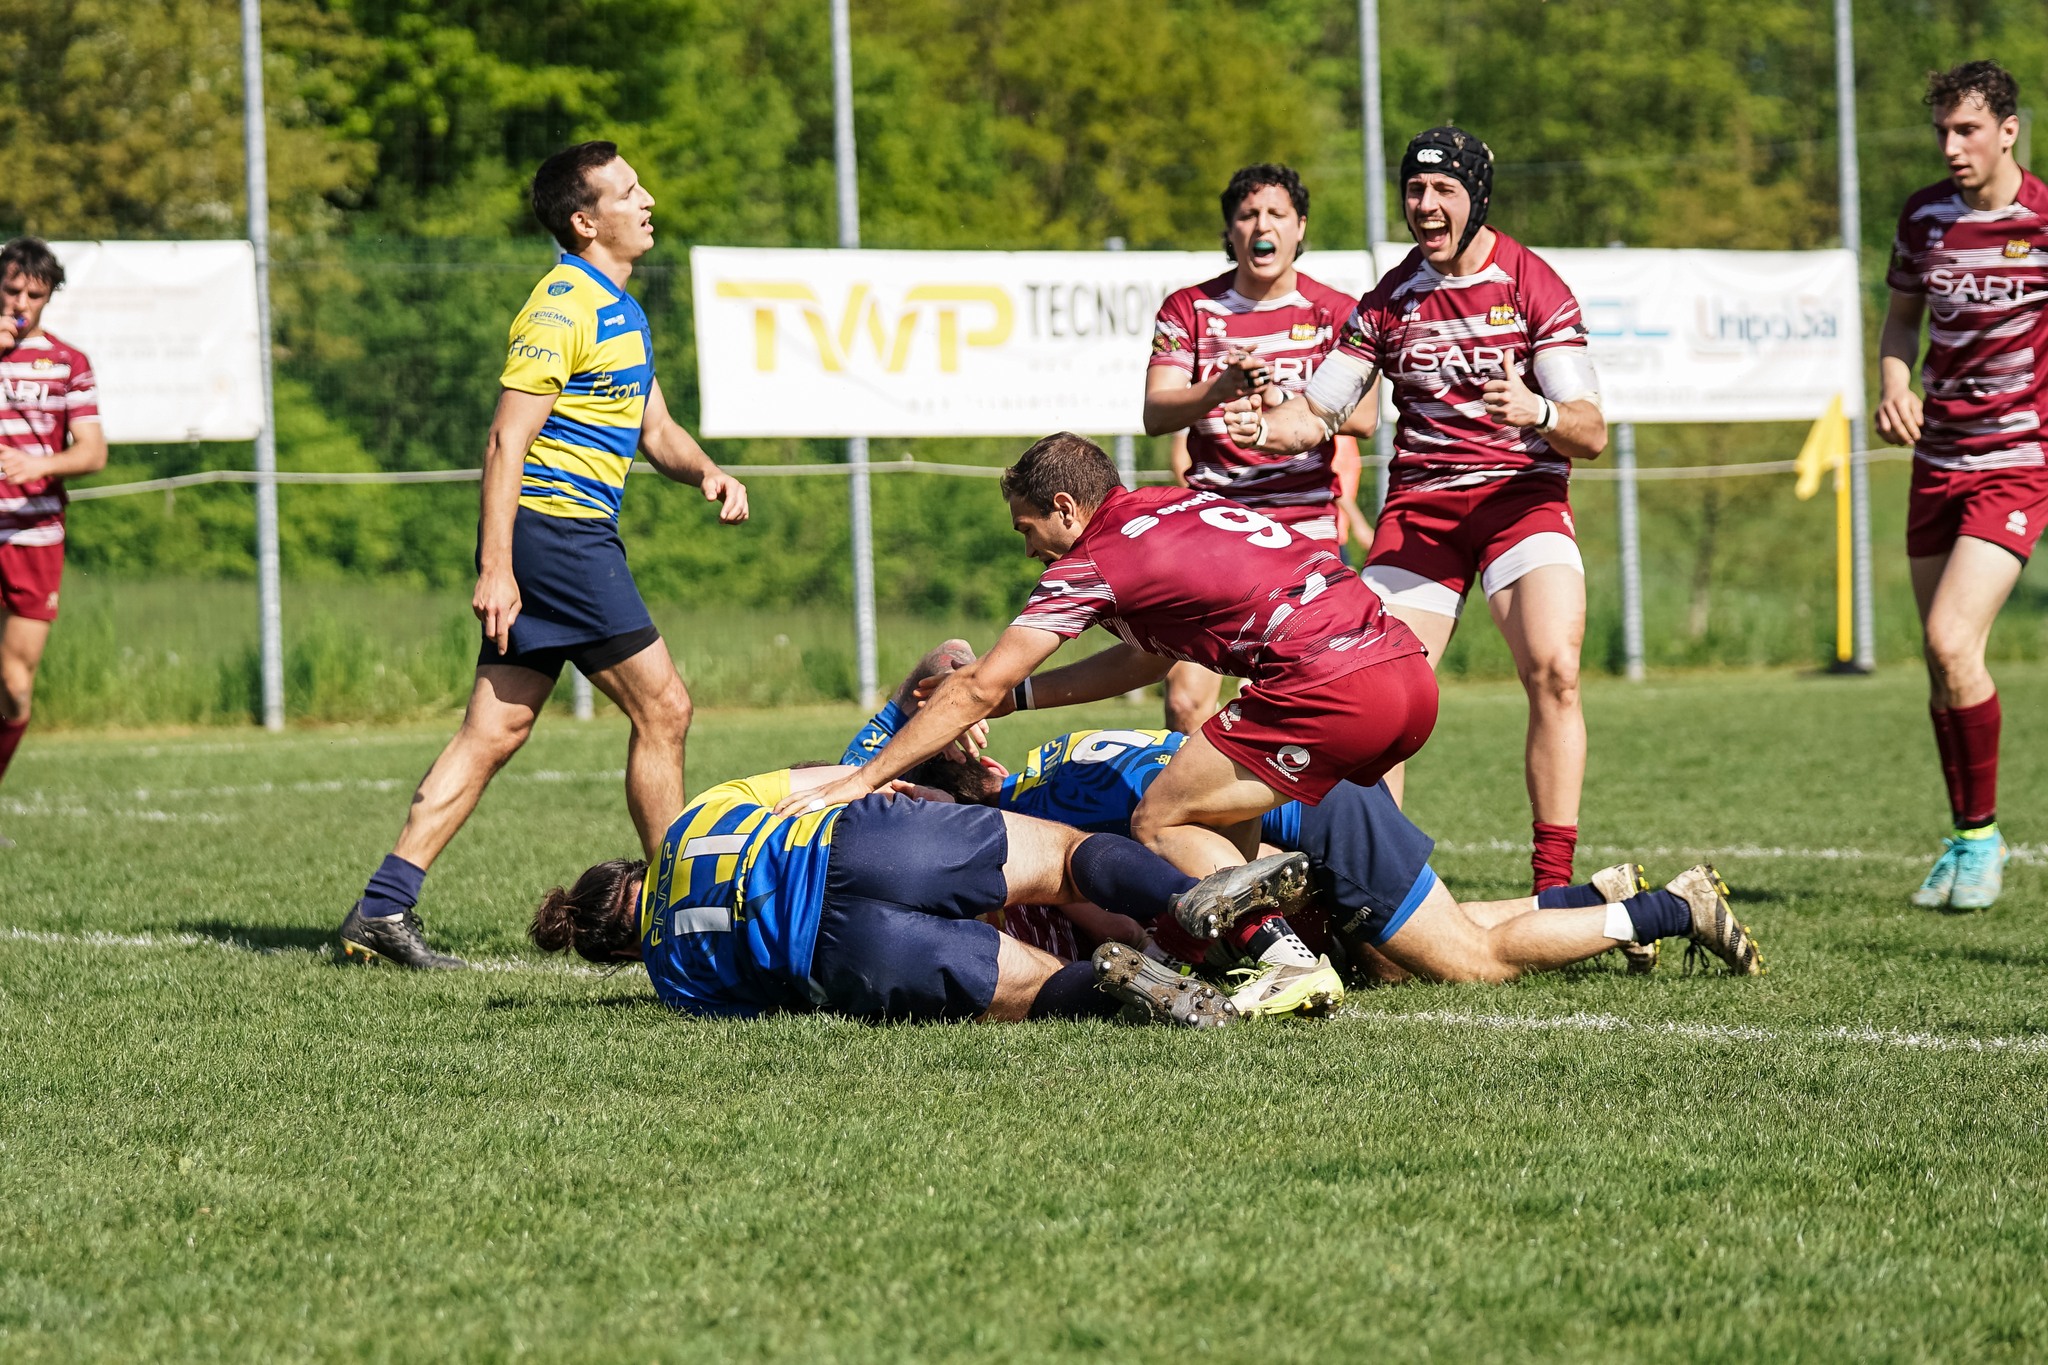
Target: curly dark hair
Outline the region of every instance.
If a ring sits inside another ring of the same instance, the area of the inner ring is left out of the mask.
[[[30,279],[42,283],[53,291],[64,286],[66,276],[61,262],[44,241],[36,237],[24,236],[8,241],[0,250],[0,275],[17,268]]]
[[[2001,121],[2016,114],[2019,107],[2019,89],[2014,77],[1997,63],[1989,60],[1977,60],[1957,65],[1944,72],[1930,71],[1923,103],[1938,111],[1950,110],[1972,94],[1977,95],[1994,117]]]
[[[1238,170],[1231,178],[1220,198],[1223,221],[1227,228],[1245,199],[1258,189],[1270,187],[1279,188],[1286,192],[1298,216],[1305,221],[1309,215],[1310,195],[1296,172],[1286,165],[1274,163],[1258,163]],[[1224,248],[1227,256],[1235,263],[1236,257],[1226,234]],[[1305,254],[1305,244],[1296,255]]]
[[[639,959],[639,907],[634,893],[647,871],[646,860],[614,859],[588,868],[568,890],[558,886],[547,892],[533,916],[528,932],[535,945],[547,952],[574,951],[587,960],[605,964]]]

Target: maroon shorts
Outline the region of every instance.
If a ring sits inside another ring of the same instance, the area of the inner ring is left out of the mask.
[[[1424,655],[1417,653],[1375,663],[1346,674],[1283,690],[1254,683],[1205,723],[1201,732],[1220,752],[1252,772],[1274,791],[1314,806],[1341,780],[1369,787],[1420,749],[1433,730],[1438,710],[1438,682]]]
[[[1912,470],[1906,538],[1908,557],[1919,558],[1947,554],[1962,536],[1984,540],[2004,548],[2025,562],[2048,521],[2048,466],[1984,470],[1942,470],[1915,459]]]
[[[57,618],[65,545],[61,542],[49,545],[25,545],[13,542],[0,543],[0,613],[49,623]]]
[[[1391,606],[1417,608],[1456,618],[1475,579],[1489,597],[1536,567],[1561,563],[1583,571],[1569,501],[1568,481],[1560,475],[1519,475],[1466,488],[1393,489],[1374,528],[1370,554],[1360,576]]]

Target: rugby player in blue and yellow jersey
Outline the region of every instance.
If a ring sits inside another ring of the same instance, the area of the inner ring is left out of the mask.
[[[655,862],[617,860],[590,867],[571,888],[550,890],[535,913],[529,935],[544,951],[573,951],[593,962],[642,960],[661,1001],[688,1014],[748,1017],[781,1010],[825,1010],[872,1021],[1098,1017],[1130,1004],[1155,1021],[1202,1027],[1227,1023],[1235,1013],[1216,990],[1163,968],[1123,943],[1104,944],[1092,962],[1068,964],[1003,934],[976,916],[1010,905],[1086,900],[1146,923],[1167,915],[1294,905],[1307,891],[1307,861],[1290,853],[1223,870],[1198,882],[1125,836],[1082,831],[977,805],[925,801],[891,791],[793,816],[774,815],[775,803],[844,776],[843,766],[767,773],[709,788],[669,826]]]
[[[1721,957],[1737,975],[1762,971],[1753,941],[1734,921],[1716,871],[1704,865],[1687,870],[1661,890],[1649,890],[1639,865],[1627,862],[1601,871],[1590,883],[1499,902],[1457,902],[1429,864],[1435,842],[1404,814],[1383,783],[1365,786],[1345,781],[1314,807],[1292,801],[1265,814],[1259,836],[1263,846],[1307,855],[1335,936],[1356,963],[1368,948],[1404,973],[1439,981],[1506,981],[1530,971],[1559,968],[1626,944],[1655,945],[1662,937],[1683,936]],[[1129,834],[1132,813],[1187,736],[1165,730],[1099,729],[1062,735],[1038,747],[1017,774],[950,750],[911,769],[905,780],[930,793],[1103,833]],[[858,764],[883,747],[917,704],[900,694],[857,733],[842,762]],[[1240,1014],[1286,1013],[1300,1006],[1291,996],[1271,993],[1256,969],[1230,992]],[[911,679],[931,678],[973,659],[964,641],[949,641],[922,662]],[[1170,918],[1153,930],[1161,947],[1188,962],[1201,962],[1206,943],[1176,935]]]
[[[421,968],[460,968],[461,960],[428,949],[415,908],[426,871],[474,809],[492,775],[524,744],[565,663],[572,664],[618,705],[632,724],[625,781],[628,810],[651,857],[684,794],[682,760],[692,710],[684,684],[634,585],[615,522],[636,451],[668,478],[700,489],[725,524],[748,517],[746,488],[719,468],[671,417],[657,381],[648,320],[624,288],[636,261],[653,246],[652,198],[612,142],[571,146],[542,163],[531,186],[534,214],[564,248],[557,264],[538,284],[513,323],[485,458],[473,609],[484,633],[474,687],[462,726],[421,782],[396,845],[375,873],[339,931],[345,953]]]

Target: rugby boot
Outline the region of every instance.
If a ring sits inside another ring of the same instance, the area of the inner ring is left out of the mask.
[[[346,958],[372,962],[380,959],[407,968],[441,970],[465,969],[468,964],[458,957],[433,951],[424,940],[422,923],[415,910],[409,909],[397,915],[369,917],[362,914],[362,902],[358,901],[343,922],[338,932]]]
[[[1310,861],[1304,853],[1276,853],[1242,865],[1221,869],[1174,898],[1171,910],[1181,927],[1195,939],[1216,939],[1247,916],[1256,913],[1286,913],[1304,904],[1310,893]]]
[[[1991,825],[1982,830],[1960,835],[1952,842],[1958,845],[1956,867],[1948,904],[1951,909],[1971,911],[1988,909],[1995,903],[2002,889],[2003,870],[2010,857],[2010,850],[1995,825]]]
[[[1324,1016],[1344,999],[1343,978],[1325,955],[1312,966],[1289,962],[1254,962],[1225,973],[1229,1002],[1239,1016],[1249,1018],[1298,1014]]]
[[[1943,839],[1943,850],[1920,886],[1910,897],[1911,903],[1919,908],[1940,909],[1947,907],[1956,881],[1964,841],[1958,837],[1951,836]]]
[[[1760,976],[1765,970],[1758,946],[1750,932],[1734,916],[1728,900],[1728,888],[1711,865],[1701,864],[1687,870],[1667,884],[1666,888],[1684,900],[1690,909],[1692,922],[1686,965],[1688,971],[1694,969],[1701,953],[1710,953],[1724,961],[1732,975]]]
[[[1092,955],[1097,987],[1154,1023],[1198,1029],[1223,1027],[1236,1020],[1237,1012],[1221,991],[1194,976],[1176,970],[1121,942],[1104,942]]]
[[[1650,889],[1642,866],[1634,863],[1624,863],[1603,869],[1592,876],[1591,884],[1611,905]],[[1620,945],[1628,974],[1650,974],[1659,961],[1659,943],[1654,940],[1646,944],[1629,942]]]

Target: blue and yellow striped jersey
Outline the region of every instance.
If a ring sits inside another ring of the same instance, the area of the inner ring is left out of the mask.
[[[654,382],[651,333],[641,306],[581,258],[566,253],[535,288],[512,326],[501,387],[526,393],[557,395],[553,410],[526,457],[519,506],[547,515],[578,519],[617,519],[626,478],[638,447],[646,403]]]
[[[791,791],[787,769],[713,786],[691,803],[666,831],[660,857],[643,884],[640,923],[643,959],[658,996],[672,1008],[706,1015],[752,1015],[784,1008],[805,1008],[823,1001],[809,975],[824,898],[832,832],[842,805],[791,818],[774,817],[771,808]]]

